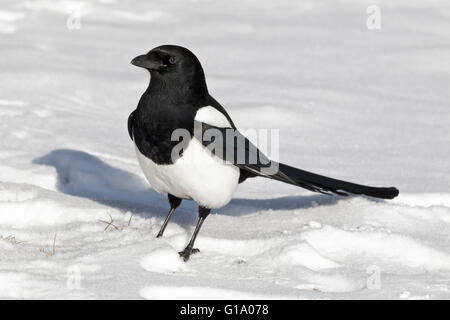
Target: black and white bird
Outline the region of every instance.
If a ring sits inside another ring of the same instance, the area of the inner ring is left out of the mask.
[[[146,54],[138,56],[131,61],[133,65],[147,69],[150,73],[151,79],[147,89],[143,94],[136,109],[130,115],[128,121],[129,134],[134,143],[138,161],[147,179],[155,190],[168,195],[170,210],[157,236],[161,237],[172,215],[183,199],[195,200],[199,207],[199,218],[191,240],[183,251],[178,254],[186,261],[198,250],[194,248],[194,242],[205,219],[211,210],[226,205],[231,199],[238,184],[252,177],[265,177],[301,187],[317,192],[343,195],[354,194],[386,199],[391,199],[397,196],[399,192],[395,187],[382,188],[360,185],[319,175],[269,160],[246,139],[237,130],[231,118],[222,106],[209,94],[203,69],[197,57],[188,49],[173,45],[164,45],[153,49]],[[202,141],[194,132],[195,125],[199,125],[202,131],[212,128],[226,136],[224,130],[234,130],[237,135],[245,140],[244,148],[233,139],[229,139],[222,144],[224,152],[216,152],[208,147],[210,141]],[[176,130],[183,130],[189,134],[181,152],[173,152],[180,142],[172,136]],[[237,161],[235,157],[225,157],[227,147],[236,153],[245,153],[244,161]],[[258,161],[248,161],[256,150]],[[275,164],[278,170],[270,172],[266,168]]]

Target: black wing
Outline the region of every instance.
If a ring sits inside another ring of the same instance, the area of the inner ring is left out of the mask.
[[[133,139],[133,132],[132,132],[134,117],[135,111],[131,112],[131,113],[128,118],[128,132],[131,139],[132,141]]]
[[[357,184],[327,177],[296,168],[280,163],[271,160],[266,156],[244,136],[237,130],[233,128],[221,128],[200,122],[196,122],[196,128],[201,128],[201,132],[194,132],[194,136],[201,141],[203,145],[209,149],[212,153],[224,160],[231,163],[240,168],[241,172],[247,172],[247,176],[260,176],[277,180],[283,182],[302,187],[311,191],[327,194],[332,193],[345,196],[349,193],[354,194],[362,194],[378,198],[389,199],[395,198],[400,192],[394,187],[385,188],[383,187],[374,187]],[[220,142],[216,141],[220,138]]]
[[[242,182],[249,177],[261,176],[302,187],[311,191],[320,192],[320,189],[308,184],[298,181],[292,179],[279,169],[279,163],[271,160],[252,143],[236,129],[230,127],[226,128],[218,127],[201,122],[195,121],[195,128],[201,128],[201,132],[194,132],[194,137],[198,139],[207,148],[215,155],[224,160],[233,164],[241,169]],[[221,144],[215,139],[222,138]],[[209,137],[213,138],[208,141]]]

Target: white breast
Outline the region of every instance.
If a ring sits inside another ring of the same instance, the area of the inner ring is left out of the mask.
[[[238,168],[231,164],[227,163],[213,155],[198,140],[194,138],[189,143],[182,156],[174,164],[166,165],[159,165],[143,155],[135,145],[135,147],[139,163],[147,179],[155,190],[164,193],[169,193],[180,198],[187,199],[193,199],[200,205],[209,208],[218,208],[224,206],[230,201],[238,183],[240,173]],[[200,117],[196,116],[196,120],[219,126],[230,126],[225,116],[212,107],[206,107],[201,109]]]

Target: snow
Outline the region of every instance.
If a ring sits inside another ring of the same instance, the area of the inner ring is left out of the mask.
[[[450,3],[444,0],[386,1],[327,0],[315,1],[154,1],[150,4],[136,1],[21,1],[3,0],[0,12],[0,118],[0,298],[51,299],[197,299],[266,299],[450,299],[450,120],[449,95],[450,71],[448,39],[450,27]],[[244,129],[280,129],[280,161],[318,173],[365,184],[399,187],[400,197],[389,202],[361,197],[329,197],[264,179],[253,179],[239,186],[230,205],[213,211],[204,224],[195,246],[201,249],[185,264],[178,256],[192,234],[197,218],[195,203],[184,200],[162,238],[155,237],[169,209],[166,198],[149,187],[138,164],[125,124],[148,82],[148,75],[128,63],[132,58],[164,43],[184,45],[197,54],[205,69],[210,92],[224,105],[238,127]],[[381,30],[366,29],[367,6],[374,4],[381,7]],[[80,28],[67,28],[67,20],[80,13]]]
[[[276,296],[268,294],[254,294],[246,292],[213,288],[209,287],[189,287],[151,286],[142,289],[140,293],[143,298],[151,300],[192,300],[205,299],[206,296],[208,300],[276,300],[281,300],[289,297],[284,296]]]
[[[151,272],[171,273],[180,272],[185,272],[189,270],[188,265],[181,260],[178,255],[176,250],[170,247],[165,248],[163,247],[156,249],[142,259],[141,264],[144,269]]]

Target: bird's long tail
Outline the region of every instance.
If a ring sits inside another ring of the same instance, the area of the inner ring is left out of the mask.
[[[346,196],[349,194],[365,195],[378,198],[387,199],[392,199],[398,196],[399,192],[397,188],[393,187],[375,187],[356,184],[323,176],[299,169],[280,163],[276,174],[270,176],[270,178],[302,187],[311,191],[328,194],[333,193]]]

